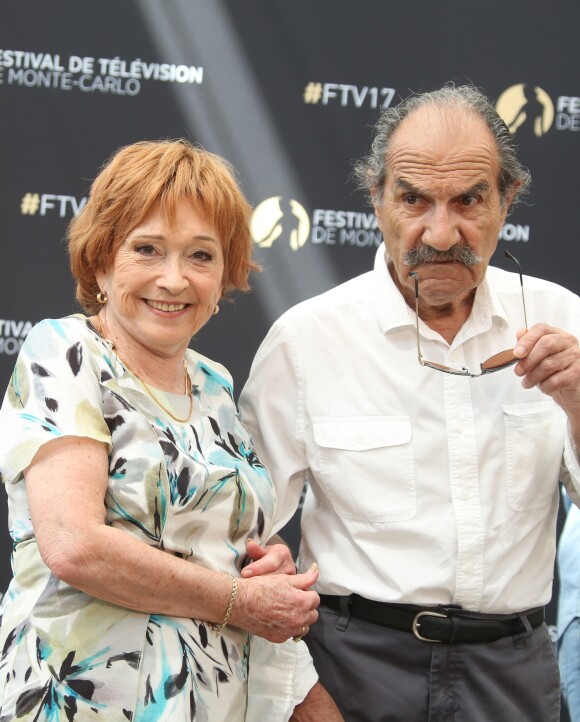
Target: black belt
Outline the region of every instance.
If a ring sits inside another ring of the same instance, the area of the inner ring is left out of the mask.
[[[368,600],[355,594],[345,597],[320,594],[321,604],[339,612],[347,611],[352,617],[397,630],[413,633],[421,641],[451,644],[490,642],[506,637],[526,633],[541,626],[544,621],[544,607],[528,610],[518,614],[500,615],[481,614],[467,611],[457,607],[424,607],[412,605],[398,605]]]

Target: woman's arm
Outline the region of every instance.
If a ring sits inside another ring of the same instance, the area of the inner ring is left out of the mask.
[[[24,473],[32,521],[41,556],[56,577],[84,592],[112,603],[138,611],[201,619],[219,624],[223,620],[233,587],[229,575],[214,571],[173,556],[142,542],[129,534],[106,524],[105,503],[108,475],[108,458],[105,444],[83,437],[66,436],[49,441],[41,447]],[[275,575],[238,580],[238,593],[229,623],[275,642],[280,642],[300,633],[301,627],[311,625],[317,618],[318,594],[307,589],[316,581],[319,572],[312,570],[302,576]]]

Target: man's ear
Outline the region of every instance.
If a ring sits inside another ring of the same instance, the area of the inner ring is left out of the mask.
[[[382,204],[382,197],[379,191],[376,187],[371,187],[370,195],[375,215],[376,215],[379,228],[382,230],[381,225],[380,213],[380,209]]]
[[[503,213],[502,224],[504,222],[511,209],[513,201],[518,192],[522,185],[522,181],[518,181],[513,184],[509,191],[507,192],[506,197],[504,203],[504,209]]]

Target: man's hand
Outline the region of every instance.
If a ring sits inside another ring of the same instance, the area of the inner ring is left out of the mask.
[[[272,574],[296,574],[296,569],[289,547],[282,543],[277,543],[263,547],[252,540],[248,539],[246,548],[248,556],[254,561],[242,569],[241,574],[242,578],[249,578],[253,576],[260,576]]]
[[[520,330],[517,335],[518,343],[513,352],[520,360],[515,367],[515,373],[522,378],[522,386],[527,389],[536,386],[544,393],[551,396],[557,404],[561,406],[569,417],[572,425],[576,419],[580,424],[580,347],[576,337],[559,329],[543,324],[537,324],[528,330]]]

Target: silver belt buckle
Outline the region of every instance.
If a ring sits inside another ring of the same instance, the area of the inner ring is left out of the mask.
[[[447,618],[447,615],[431,611],[421,611],[415,615],[412,625],[412,631],[415,637],[421,641],[433,643],[442,643],[442,640],[430,639],[422,636],[419,631],[420,624],[420,618],[425,616],[429,616],[443,618]]]

